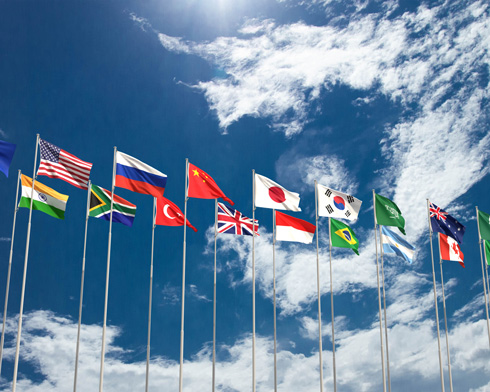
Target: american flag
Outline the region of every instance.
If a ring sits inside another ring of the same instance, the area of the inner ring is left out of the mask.
[[[37,175],[44,175],[53,178],[59,178],[81,189],[88,189],[88,182],[92,165],[93,164],[81,160],[75,156],[44,140],[40,139],[39,146],[40,144],[41,160]]]
[[[246,235],[253,236],[253,220],[243,215],[238,211],[222,203],[218,203],[218,221],[217,219],[219,233],[224,233],[240,235]],[[258,222],[259,221],[255,220],[255,233],[258,237]]]

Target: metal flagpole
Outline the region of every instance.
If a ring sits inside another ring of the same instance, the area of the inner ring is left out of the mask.
[[[149,373],[150,351],[151,325],[152,303],[152,293],[153,271],[154,247],[154,233],[156,225],[155,223],[156,215],[156,209],[157,199],[158,198],[154,197],[153,209],[152,230],[152,241],[151,252],[150,275],[149,300],[149,305],[148,328],[147,349],[146,368],[146,372],[145,391],[148,392],[149,384]]]
[[[19,207],[18,207],[17,203],[19,188],[19,184],[21,180],[21,172],[19,169],[18,171],[17,188],[16,193],[14,209],[13,226],[12,231],[11,242],[11,246],[9,260],[8,273],[7,278],[5,299],[3,319],[1,340],[0,343],[0,375],[1,373],[1,368],[3,356],[4,339],[5,333],[5,328],[7,311],[9,291],[11,273],[11,269],[13,254],[14,239],[16,222],[16,215]]]
[[[448,364],[448,369],[450,385],[450,391],[453,392],[452,378],[450,358],[450,352],[448,336],[447,320],[446,313],[445,295],[444,290],[443,270],[442,263],[442,259],[440,245],[440,233],[438,233],[439,252],[440,258],[441,281],[442,288],[443,306],[444,314],[445,330],[446,344]]]
[[[430,220],[429,200],[427,198],[427,209],[428,223],[430,235],[431,258],[432,262],[433,287],[435,307],[436,317],[436,322],[438,342],[438,350],[439,358],[440,372],[441,386],[442,392],[444,392],[444,382],[443,369],[441,349],[441,345],[440,336],[438,310],[437,297],[435,275],[434,262],[433,249],[432,238],[433,234],[431,225]]]
[[[273,209],[273,313],[274,321],[273,319],[274,329],[274,391],[277,392],[277,350],[276,329],[276,289],[275,266],[275,251],[276,233],[275,235],[276,226],[275,209]]]
[[[319,335],[319,359],[320,381],[320,391],[323,392],[323,371],[322,348],[322,334],[321,311],[321,300],[320,285],[320,281],[319,274],[320,276],[319,259],[319,236],[318,213],[318,203],[317,186],[317,182],[315,179],[315,207],[316,229],[316,245],[317,267],[317,285],[318,307],[318,313]],[[335,381],[335,375],[334,378]]]
[[[14,369],[12,388],[12,392],[15,392],[16,388],[18,368],[19,357],[20,343],[22,327],[22,321],[25,291],[27,269],[31,228],[32,210],[34,196],[34,192],[36,172],[36,168],[37,156],[40,136],[41,135],[37,134],[36,139],[36,143],[33,173],[32,180],[30,208],[29,215],[27,235],[24,266],[23,277],[20,308],[18,324],[18,328]]]
[[[103,378],[104,370],[105,348],[106,325],[107,323],[107,311],[108,299],[109,279],[110,266],[111,250],[112,228],[113,206],[113,200],[115,184],[116,162],[117,147],[114,147],[113,170],[112,184],[111,195],[111,205],[109,227],[108,247],[107,260],[106,278],[105,297],[104,312],[103,327],[102,337],[101,358],[100,374],[99,387],[99,392],[103,392]]]
[[[186,237],[187,217],[188,183],[188,158],[186,158],[185,190],[184,217],[184,227],[183,250],[183,262],[182,285],[182,298],[181,321],[181,328],[180,351],[180,356],[179,379],[179,392],[182,392],[183,388],[183,364],[184,342],[184,316],[185,294],[185,276],[186,254]]]
[[[252,254],[252,308],[253,312],[252,319],[252,377],[252,392],[256,392],[255,369],[255,171],[253,168],[252,172],[253,176],[253,215],[252,219],[253,223]]]
[[[375,237],[376,259],[377,280],[378,294],[379,318],[380,333],[381,355],[382,370],[383,384],[383,391],[386,392],[386,382],[384,360],[384,353],[383,342],[382,325],[381,302],[381,298],[379,276],[378,248],[377,232],[376,227],[377,224],[376,217],[375,190],[373,188],[373,196],[374,218],[374,231]]]
[[[333,290],[333,285],[332,262],[332,257],[331,252],[332,252],[331,229],[331,219],[329,216],[329,248],[330,270],[330,287],[331,307],[332,329],[332,344],[333,366],[333,370],[334,392],[338,391],[337,390],[336,381],[336,369],[335,350],[335,346],[334,323],[334,313]]]
[[[487,322],[487,328],[489,340],[489,346],[490,344],[490,330],[489,315],[488,308],[487,289],[490,289],[485,283],[485,279],[483,262],[482,247],[482,239],[480,234],[480,230],[478,212],[478,208],[476,205],[476,214],[478,229],[479,241],[479,245],[481,260],[482,272],[482,276],[484,292],[485,302],[485,306]],[[485,254],[485,261],[486,259],[486,252]],[[488,279],[488,274],[487,276],[487,281]]]
[[[216,287],[217,279],[216,268],[217,270],[216,261],[217,234],[217,222],[218,206],[218,202],[215,198],[215,222],[214,245],[214,276],[213,299],[213,351],[212,358],[213,362],[212,367],[212,391],[215,392],[215,368],[216,346]]]
[[[388,391],[391,392],[390,366],[389,356],[388,333],[387,325],[386,304],[385,282],[384,273],[384,256],[382,240],[381,226],[378,226],[379,228],[380,244],[381,266],[382,277],[383,297],[383,302],[384,324],[385,330],[386,350],[387,372],[387,379]]]
[[[88,183],[87,200],[86,212],[85,229],[84,242],[82,263],[81,282],[80,295],[79,314],[77,335],[76,352],[75,364],[74,381],[74,392],[76,392],[77,383],[78,367],[79,357],[80,335],[81,328],[82,308],[83,301],[84,279],[85,270],[86,252],[86,248],[88,225],[89,214],[90,204],[91,186],[91,182],[89,179]]]

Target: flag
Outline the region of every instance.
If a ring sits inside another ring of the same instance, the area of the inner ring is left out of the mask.
[[[402,215],[401,211],[395,203],[389,199],[380,195],[376,194],[375,196],[375,200],[376,220],[377,224],[385,226],[396,226],[404,235],[406,234],[404,228],[405,224],[405,220]]]
[[[238,211],[222,203],[218,203],[218,213],[217,222],[218,226],[217,229],[218,233],[224,233],[240,235],[246,235],[253,236],[253,230],[255,227],[255,234],[258,235],[258,222],[259,221],[255,220],[255,225],[253,224],[253,220],[243,215]]]
[[[90,201],[89,216],[102,219],[110,222],[111,206],[111,192],[98,186],[92,184],[91,189]],[[136,206],[121,197],[114,194],[113,200],[112,217],[113,222],[121,223],[127,226],[131,227],[135,218]]]
[[[488,241],[490,241],[490,215],[480,210],[478,210],[478,220],[480,235],[480,237],[487,240]]]
[[[490,266],[490,242],[486,240],[484,240],[485,256],[486,263]]]
[[[156,225],[171,226],[184,226],[184,215],[178,207],[172,202],[164,197],[157,197],[156,214]],[[197,233],[197,230],[187,219],[187,226],[191,228]]]
[[[191,163],[189,163],[189,170],[188,177],[189,175],[188,192],[188,197],[197,198],[208,199],[212,199],[221,198],[226,201],[232,205],[234,205],[234,203],[231,199],[227,198],[223,192],[218,186],[211,176]]]
[[[439,232],[450,236],[457,240],[461,244],[463,240],[463,236],[465,232],[465,226],[460,223],[454,218],[446,212],[439,207],[434,204],[429,202],[429,207],[431,227],[433,232]]]
[[[462,267],[465,268],[464,261],[464,255],[461,250],[459,245],[455,239],[444,234],[439,233],[439,243],[440,255],[442,260],[455,261],[459,262]]]
[[[266,177],[256,174],[254,180],[255,184],[255,206],[259,207],[283,210],[298,211],[302,211],[299,207],[300,198],[298,193],[290,192],[278,184]]]
[[[275,210],[276,231],[275,240],[299,242],[308,244],[312,242],[316,228],[316,226],[308,222],[285,214]]]
[[[317,183],[318,205],[319,216],[347,219],[348,220],[356,220],[358,216],[362,201],[350,195],[336,191]]]
[[[352,249],[358,256],[359,254],[358,249],[359,243],[354,233],[350,227],[342,222],[332,218],[330,221],[331,223],[331,243],[333,247],[337,247],[348,248]]]
[[[92,165],[92,163],[86,162],[67,152],[52,144],[40,138],[39,142],[41,158],[40,164],[36,175],[44,175],[53,178],[61,179],[80,189],[88,189],[88,182]]]
[[[68,196],[61,194],[37,181],[36,180],[34,187],[34,196],[32,205],[32,209],[41,211],[53,217],[60,219],[64,219],[64,215],[68,198]],[[19,207],[23,207],[30,208],[32,193],[32,179],[24,175],[21,176],[22,191],[22,195],[19,203]]]
[[[412,263],[415,247],[402,238],[401,236],[382,225],[382,231],[381,238],[383,246],[383,252],[386,254],[396,254],[402,257],[411,264]]]
[[[167,176],[159,171],[135,158],[118,151],[116,153],[116,171],[115,186],[127,189],[134,192],[152,195],[155,197],[159,197],[163,195],[166,186]]]
[[[16,148],[16,145],[11,143],[0,140],[0,171],[4,173],[8,179],[9,168]]]

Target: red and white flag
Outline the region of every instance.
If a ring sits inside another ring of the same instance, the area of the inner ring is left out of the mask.
[[[156,212],[155,225],[172,226],[184,226],[184,215],[182,212],[174,203],[162,196],[157,198]],[[191,228],[197,233],[197,230],[187,219],[187,226]]]
[[[52,144],[40,139],[39,143],[41,156],[41,160],[37,175],[44,175],[53,178],[59,178],[81,189],[88,189],[88,182],[92,165],[93,164],[84,161]]]
[[[259,207],[283,210],[298,211],[302,211],[299,206],[300,198],[298,193],[288,191],[283,187],[266,177],[256,174],[254,180],[255,184],[255,206]]]
[[[439,232],[439,243],[441,259],[451,261],[455,261],[459,262],[464,269],[464,255],[460,248],[458,242],[453,238]]]
[[[276,228],[276,240],[285,241],[299,242],[308,244],[312,242],[316,230],[316,226],[306,221],[292,217],[276,210],[275,214]]]

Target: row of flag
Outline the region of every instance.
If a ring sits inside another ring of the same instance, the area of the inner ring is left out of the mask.
[[[184,224],[183,214],[176,204],[163,197],[167,179],[166,175],[134,157],[117,151],[115,185],[139,193],[145,193],[158,198],[156,225],[179,226]],[[349,248],[358,254],[359,243],[352,229],[337,218],[353,221],[357,219],[362,202],[353,196],[317,184],[318,206],[318,216],[334,218],[332,246]],[[81,189],[88,189],[91,164],[40,138],[39,144],[41,159],[37,174],[63,180]],[[384,253],[399,255],[412,263],[415,247],[385,226],[395,226],[404,234],[405,221],[399,208],[392,200],[375,194],[376,222],[383,227],[381,235]],[[465,226],[439,207],[430,202],[430,219],[433,232],[441,232],[440,246],[444,259],[458,261],[464,266],[464,256],[459,246],[462,242]],[[278,210],[301,211],[299,194],[288,190],[265,176],[255,174],[254,182],[255,188],[254,202],[256,207],[268,208]],[[188,184],[188,197],[209,199],[222,198],[230,204],[234,204],[221,190],[211,176],[193,164],[189,164]],[[276,240],[311,243],[314,235],[313,225],[303,220],[291,217],[287,218],[284,214],[276,214]],[[42,211],[56,218],[63,219],[68,197],[36,181],[34,189],[33,209]],[[218,217],[218,233],[252,235],[253,221],[234,209],[220,202]],[[95,184],[91,184],[89,216],[109,220],[111,192]],[[114,221],[132,227],[137,206],[114,194],[112,212]],[[0,170],[7,175],[16,145],[0,140]],[[488,260],[490,259],[490,223],[486,213],[479,211],[480,228]],[[19,207],[30,207],[32,179],[22,174],[22,195]],[[187,225],[196,231],[198,230],[187,221]],[[259,224],[255,221],[255,233]]]

